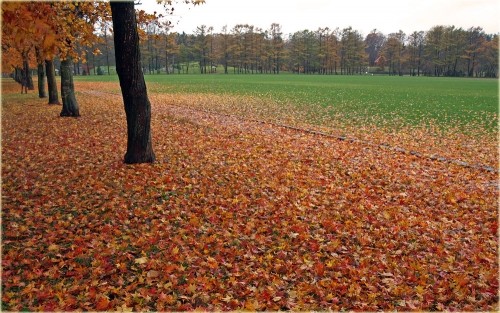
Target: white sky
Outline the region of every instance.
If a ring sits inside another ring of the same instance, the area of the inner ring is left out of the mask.
[[[175,26],[173,30],[179,32],[193,33],[197,26],[205,25],[214,27],[214,32],[220,32],[223,26],[227,25],[229,30],[238,24],[248,24],[268,30],[273,22],[281,24],[283,33],[287,34],[307,29],[313,31],[321,27],[338,28],[345,28],[349,26],[366,36],[372,29],[376,28],[386,35],[401,30],[408,34],[414,31],[427,30],[436,25],[452,25],[466,29],[473,26],[480,26],[488,33],[500,33],[500,0],[206,0],[205,4],[195,7],[191,5],[179,4],[175,6],[175,15],[170,18]],[[163,8],[157,5],[155,0],[142,0],[142,5],[137,7],[150,12],[155,11],[162,12]]]

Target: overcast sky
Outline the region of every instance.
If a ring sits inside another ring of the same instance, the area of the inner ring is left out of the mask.
[[[488,33],[500,33],[499,25],[500,15],[500,0],[320,0],[206,0],[205,4],[195,7],[182,4],[175,5],[175,15],[170,18],[175,26],[173,31],[191,33],[200,25],[213,26],[215,32],[220,32],[224,24],[230,29],[237,24],[248,24],[265,29],[269,29],[272,23],[279,23],[282,27],[283,34],[287,34],[306,29],[311,30],[316,30],[320,27],[338,28],[342,29],[351,26],[366,36],[374,27],[386,35],[401,30],[408,34],[414,31],[427,30],[436,25],[453,25],[457,27],[468,28],[472,26],[480,26]],[[162,10],[161,6],[156,5],[156,0],[142,0],[142,5],[137,7],[150,12]]]

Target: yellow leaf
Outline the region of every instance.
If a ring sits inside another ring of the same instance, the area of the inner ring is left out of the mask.
[[[147,262],[147,258],[146,257],[143,257],[135,259],[135,263],[138,264],[145,264]]]
[[[169,283],[164,284],[163,288],[168,289],[170,289],[171,288],[173,284],[171,282],[167,282]]]
[[[191,284],[187,287],[186,291],[187,290],[190,294],[194,294],[194,291],[195,293],[197,287],[195,286],[197,285]]]
[[[48,250],[51,251],[57,251],[59,249],[58,245],[54,244],[50,244],[52,245],[49,245]]]
[[[232,299],[231,295],[227,295],[226,297],[220,299],[223,301],[227,303],[232,300]]]

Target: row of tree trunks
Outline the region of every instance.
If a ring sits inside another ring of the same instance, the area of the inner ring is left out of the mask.
[[[48,91],[49,99],[48,104],[60,104],[59,99],[55,74],[55,69],[54,64],[52,60],[45,60],[38,64],[37,68],[38,74],[38,92],[40,98],[46,98],[47,94],[45,86],[45,76],[47,79]],[[27,64],[23,63],[23,68],[16,68],[14,71],[14,80],[20,84],[22,88],[22,93],[27,93],[27,90],[34,90],[33,79],[32,81],[31,71],[27,68]]]
[[[114,29],[114,35],[116,62],[116,67],[119,78],[127,120],[127,150],[123,161],[128,164],[139,163],[151,163],[155,161],[155,157],[152,146],[151,129],[151,106],[148,96],[140,59],[141,60],[134,2],[110,2]],[[75,97],[73,77],[73,61],[69,56],[61,62],[61,94],[63,105],[60,116],[80,117],[78,102]],[[49,104],[59,104],[53,61],[45,60],[45,72],[40,56],[38,68],[38,85],[40,98],[46,97],[44,80],[46,72],[49,93]],[[26,61],[20,79],[23,87],[28,85],[29,67],[26,56]],[[16,79],[19,77],[16,70]]]
[[[75,96],[72,68],[73,64],[72,60],[69,56],[66,60],[61,61],[61,94],[63,103],[63,107],[60,116],[65,117],[65,116],[76,117],[80,116],[78,103]],[[54,64],[52,60],[45,60],[45,68],[43,63],[38,64],[38,90],[40,98],[46,98],[45,85],[45,74],[46,72],[47,79],[49,98],[48,104],[60,104],[58,97],[57,84],[55,74]]]

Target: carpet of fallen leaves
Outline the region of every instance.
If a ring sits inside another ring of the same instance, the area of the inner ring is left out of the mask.
[[[171,95],[152,95],[154,148],[158,160],[155,164],[124,165],[122,161],[126,144],[126,126],[121,97],[97,92],[106,86],[77,83],[82,118],[59,118],[60,106],[49,106],[34,95],[15,95],[18,86],[4,81],[2,107],[2,310],[52,311],[57,310],[177,311],[191,310],[415,310],[498,310],[498,174],[417,157],[381,148],[201,111],[179,106],[181,100],[196,105],[199,96],[179,96],[176,103]],[[493,156],[485,157],[496,163],[496,150]]]

